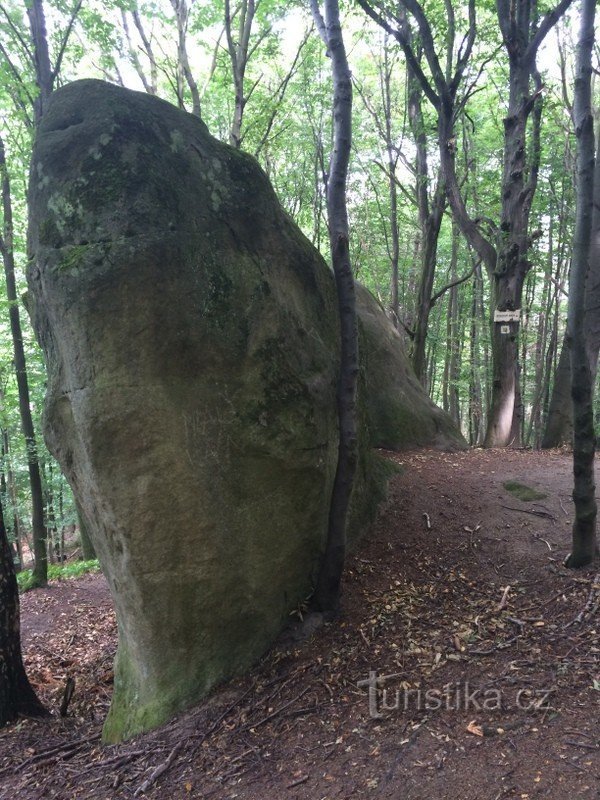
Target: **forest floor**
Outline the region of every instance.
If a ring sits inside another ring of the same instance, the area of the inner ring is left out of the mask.
[[[600,798],[600,613],[593,610],[583,621],[576,620],[594,589],[595,570],[568,571],[561,566],[569,546],[572,515],[570,455],[557,452],[476,451],[448,454],[430,451],[388,455],[404,467],[392,481],[389,499],[371,531],[348,560],[341,618],[299,646],[284,636],[250,673],[223,686],[201,705],[160,729],[119,746],[101,747],[99,736],[110,698],[116,630],[109,596],[103,576],[88,576],[24,595],[22,599],[22,621],[27,667],[39,693],[53,711],[59,706],[66,676],[76,677],[77,688],[66,719],[55,715],[47,721],[24,720],[0,733],[0,797],[27,800],[47,798],[238,798],[245,800],[331,800],[335,798],[502,800],[506,798]],[[503,487],[511,480],[547,496],[523,501]],[[380,690],[364,685],[371,671],[380,679]]]

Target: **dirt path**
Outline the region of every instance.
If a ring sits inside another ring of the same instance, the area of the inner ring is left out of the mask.
[[[76,673],[78,688],[68,719],[43,723],[24,721],[0,734],[0,798],[130,798],[160,765],[170,764],[145,793],[152,798],[240,798],[244,800],[329,800],[337,798],[501,800],[505,798],[600,798],[600,616],[568,626],[585,604],[595,571],[570,572],[561,567],[569,545],[572,509],[570,456],[557,453],[471,451],[452,455],[426,451],[393,457],[404,469],[393,481],[390,497],[371,534],[349,559],[342,618],[300,646],[283,639],[250,674],[225,686],[197,709],[164,728],[120,747],[100,748],[97,738],[110,695],[110,663],[115,641],[114,621],[102,577],[89,578],[23,598],[23,627],[30,671],[47,702],[57,707],[66,673]],[[502,486],[510,480],[547,496],[523,502]],[[376,691],[374,677],[388,676]]]

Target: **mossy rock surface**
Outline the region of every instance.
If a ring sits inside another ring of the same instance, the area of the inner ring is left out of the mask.
[[[294,608],[311,593],[323,551],[338,442],[335,395],[339,346],[335,285],[329,267],[283,211],[264,173],[253,159],[212,138],[201,121],[156,98],[97,81],[78,81],[55,92],[37,133],[30,178],[29,287],[31,314],[47,362],[48,384],[44,422],[46,442],[69,479],[112,592],[120,631],[113,698],[104,738],[113,742],[157,725],[201,698],[218,682],[249,667],[269,646]],[[356,535],[373,519],[387,476],[372,456],[369,426],[377,427],[377,412],[367,398],[381,384],[375,346],[365,349],[360,388],[360,461],[349,529]],[[421,391],[424,418],[435,413]]]
[[[374,446],[395,450],[421,446],[431,446],[444,450],[466,449],[467,444],[449,416],[432,402],[417,379],[406,356],[400,335],[386,315],[380,304],[365,287],[357,285],[357,300],[360,328],[361,357],[367,379],[366,404],[371,440]]]

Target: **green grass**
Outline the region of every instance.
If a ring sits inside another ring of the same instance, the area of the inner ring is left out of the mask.
[[[539,492],[527,486],[516,481],[508,481],[503,484],[505,489],[520,500],[527,502],[545,499],[547,494]]]
[[[90,560],[88,561],[77,561],[70,563],[62,564],[48,565],[48,580],[58,580],[73,579],[90,572],[98,572],[100,568],[98,560]],[[32,570],[24,570],[17,574],[17,580],[20,592],[26,592],[33,588]]]

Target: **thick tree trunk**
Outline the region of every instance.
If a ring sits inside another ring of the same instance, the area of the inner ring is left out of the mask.
[[[43,716],[47,714],[37,697],[27,678],[22,658],[20,639],[19,596],[13,561],[6,533],[2,507],[0,503],[0,727],[14,721],[19,714],[30,716]]]
[[[594,190],[594,135],[591,99],[591,57],[594,41],[595,0],[582,0],[581,25],[578,47],[574,97],[574,116],[577,145],[577,209],[569,294],[568,321],[568,336],[571,358],[571,381],[573,408],[573,450],[575,519],[573,525],[572,551],[567,560],[567,566],[574,567],[584,566],[593,560],[596,550],[596,507],[594,473],[595,435],[594,429],[592,373],[586,344],[585,307],[585,289],[589,268]]]
[[[312,602],[316,609],[328,613],[335,613],[339,604],[340,587],[346,552],[346,521],[357,462],[357,435],[356,402],[358,371],[358,338],[354,282],[350,259],[346,191],[348,169],[351,147],[352,121],[352,83],[339,18],[338,0],[324,0],[325,19],[322,17],[316,0],[310,0],[314,18],[332,60],[334,127],[334,145],[329,174],[327,201],[332,263],[336,282],[340,320],[341,342],[340,371],[337,390],[339,429],[338,461],[330,505],[328,533],[326,548]]]
[[[501,220],[496,265],[492,273],[492,342],[493,364],[492,397],[484,446],[491,447],[520,446],[523,414],[520,389],[519,344],[520,321],[508,322],[509,333],[502,333],[507,323],[494,322],[494,311],[521,311],[523,286],[531,264],[528,260],[530,211],[537,184],[539,157],[540,98],[538,93],[530,95],[530,76],[535,67],[535,54],[528,56],[526,48],[530,38],[532,21],[528,15],[517,12],[516,25],[504,27],[501,23],[509,56],[509,107],[504,123],[504,153]],[[527,125],[533,111],[533,130],[529,149]],[[498,12],[502,14],[503,4],[498,3]]]

